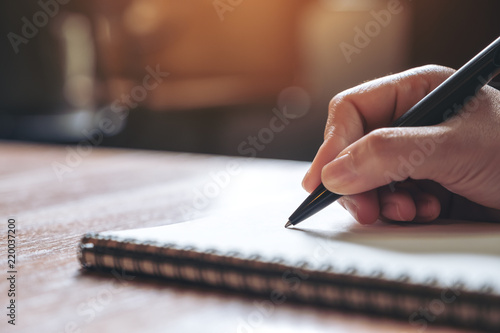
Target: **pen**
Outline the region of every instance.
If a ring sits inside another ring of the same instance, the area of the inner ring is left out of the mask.
[[[456,115],[465,104],[485,85],[494,77],[500,73],[500,37],[499,37],[426,96],[411,108],[391,125],[392,127],[425,126],[435,125],[444,121],[450,117]],[[297,224],[318,212],[332,203],[343,196],[329,191],[321,183],[295,211],[289,218],[289,220],[285,225],[286,228]]]

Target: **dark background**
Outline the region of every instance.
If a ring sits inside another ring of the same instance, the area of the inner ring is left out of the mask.
[[[7,37],[9,32],[20,32],[23,24],[22,17],[30,18],[41,9],[39,2],[6,0],[0,4],[1,52],[0,61],[0,139],[75,144],[89,139],[82,132],[95,130],[100,118],[111,117],[120,131],[107,135],[97,145],[106,146],[238,155],[238,145],[268,126],[274,109],[286,105],[290,110],[304,102],[289,96],[279,102],[278,97],[287,86],[299,87],[308,93],[310,104],[305,115],[292,121],[257,153],[259,157],[311,160],[321,142],[329,99],[342,90],[367,80],[424,64],[437,64],[457,68],[500,35],[500,2],[492,0],[468,1],[437,0],[401,1],[404,11],[396,15],[349,64],[338,48],[341,42],[353,43],[356,27],[362,28],[373,19],[369,11],[387,9],[388,1],[263,1],[244,2],[225,12],[222,21],[211,1],[172,1],[136,0],[99,2],[74,0],[58,10],[28,43],[19,46],[20,52],[16,55]],[[147,66],[157,66],[169,72],[169,77],[135,107],[127,110],[128,116],[123,122],[109,109],[109,105],[141,83]],[[73,62],[80,72],[73,75],[67,64]],[[76,102],[67,96],[67,89],[77,93]],[[76,24],[68,35],[68,22]],[[76,60],[68,60],[68,53]],[[92,43],[85,42],[90,36]]]

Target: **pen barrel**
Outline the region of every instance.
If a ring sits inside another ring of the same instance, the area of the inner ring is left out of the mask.
[[[304,220],[313,215],[319,211],[325,208],[332,203],[342,196],[328,191],[321,183],[306,199],[296,210],[289,218],[289,221],[294,225]]]
[[[414,126],[425,126],[434,125],[443,122],[456,115],[476,96],[478,91],[489,82],[492,78],[500,73],[500,37],[492,43],[425,97],[392,124],[393,127]]]

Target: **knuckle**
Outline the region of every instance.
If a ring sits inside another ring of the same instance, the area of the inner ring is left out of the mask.
[[[345,101],[346,96],[345,92],[342,92],[337,94],[330,100],[329,105],[329,111],[332,112],[337,109],[337,106]]]
[[[325,140],[332,136],[336,135],[339,130],[340,124],[338,123],[342,113],[345,112],[344,108],[340,106],[348,102],[346,100],[346,95],[343,93],[339,93],[332,98],[329,104],[329,109],[327,121],[325,128],[324,135]]]
[[[455,72],[455,70],[449,67],[433,64],[428,64],[430,65],[426,65],[416,68],[416,74],[418,75],[423,74],[421,75],[433,76],[437,75],[441,77],[442,77],[443,80]]]
[[[366,136],[366,140],[367,148],[371,156],[372,154],[375,158],[387,156],[390,152],[394,150],[395,142],[395,136],[392,130],[383,128],[384,129],[377,129],[373,131]]]
[[[371,132],[365,136],[366,142],[364,150],[366,151],[364,155],[363,161],[353,161],[356,163],[364,163],[368,160],[372,169],[375,170],[380,170],[388,168],[391,163],[394,159],[394,154],[399,154],[397,145],[399,144],[398,136],[394,133],[393,129],[384,128],[382,129],[378,129]]]
[[[359,172],[359,170],[361,170],[363,163],[366,163],[366,159],[365,156],[362,156],[359,154],[354,150],[350,151],[349,150],[349,154],[351,161],[350,161],[352,168],[355,172]]]
[[[418,67],[417,69],[423,72],[431,72],[442,71],[445,67],[440,65],[434,64],[429,64]]]

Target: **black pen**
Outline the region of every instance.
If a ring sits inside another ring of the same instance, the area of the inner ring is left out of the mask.
[[[427,95],[393,123],[391,127],[428,126],[438,124],[457,114],[464,105],[485,85],[494,77],[500,73],[500,38],[498,38],[478,54],[431,92]],[[284,225],[287,227],[297,224],[318,212],[332,203],[343,195],[330,192],[321,183],[306,199],[289,218],[289,221]]]

